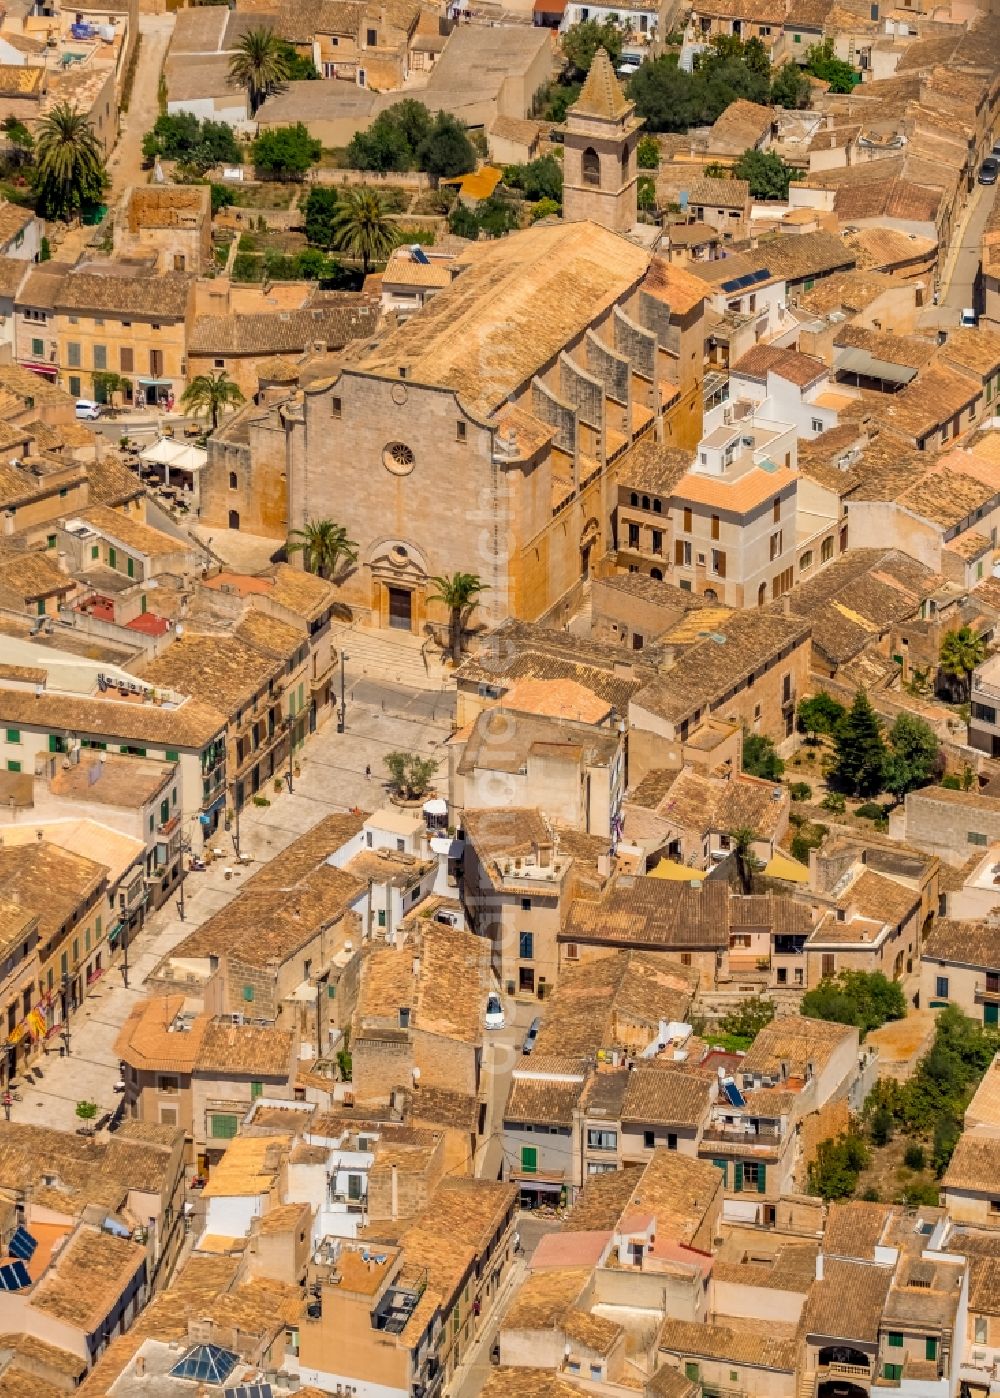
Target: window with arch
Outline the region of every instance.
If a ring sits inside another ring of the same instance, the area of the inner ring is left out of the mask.
[[[583,151],[581,168],[583,183],[591,185],[600,185],[600,158],[595,148],[589,147]]]
[[[635,492],[631,492],[630,497],[630,504],[634,507],[638,506],[638,494]]]
[[[653,512],[658,513],[662,513],[662,503],[660,499],[654,499],[652,503]]]
[[[763,607],[766,599],[766,585],[762,582],[758,589],[757,603],[758,607]]]
[[[645,510],[649,510],[650,506],[650,500],[649,496],[644,495],[642,499],[642,508]]]
[[[229,474],[229,488],[233,490],[238,489],[238,477],[236,471],[231,471]]]

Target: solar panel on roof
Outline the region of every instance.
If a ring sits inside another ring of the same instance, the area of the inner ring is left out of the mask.
[[[424,265],[429,265],[429,260],[420,247],[415,245],[412,250],[412,257],[415,262]]]
[[[734,1081],[730,1080],[725,1080],[722,1084],[723,1091],[727,1099],[733,1107],[741,1108],[745,1106],[745,1100],[740,1090]]]
[[[31,1259],[37,1247],[37,1240],[22,1226],[18,1226],[15,1231],[10,1244],[9,1252],[12,1257],[22,1259],[26,1261]]]
[[[767,280],[772,275],[769,269],[763,268],[754,273],[754,280],[759,282],[760,281]]]
[[[268,1383],[257,1383],[253,1384],[243,1384],[228,1388],[224,1392],[224,1398],[272,1398],[272,1386]]]
[[[722,290],[726,292],[730,292],[736,289],[739,285],[739,279],[734,280],[730,280],[722,284]]]
[[[13,1262],[0,1265],[0,1291],[15,1292],[30,1286],[31,1280],[23,1261],[18,1260]]]

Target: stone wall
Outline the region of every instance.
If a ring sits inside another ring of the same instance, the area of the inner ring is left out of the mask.
[[[656,336],[638,325],[616,306],[613,316],[613,327],[615,348],[619,354],[626,358],[634,371],[649,379],[656,379],[656,364],[657,342]]]

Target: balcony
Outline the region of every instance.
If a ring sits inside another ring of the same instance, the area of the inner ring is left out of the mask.
[[[869,1384],[871,1380],[871,1370],[870,1365],[834,1361],[826,1364],[820,1364],[818,1370],[821,1380],[830,1380],[845,1379],[855,1382],[859,1380]]]
[[[976,984],[974,992],[974,999],[977,1004],[1000,1004],[1000,982],[992,986],[988,980],[985,984],[981,983]]]
[[[715,1124],[705,1127],[702,1134],[702,1140],[707,1143],[726,1144],[738,1149],[764,1148],[776,1152],[787,1135],[777,1127],[762,1127],[756,1130],[746,1130],[741,1127]]]

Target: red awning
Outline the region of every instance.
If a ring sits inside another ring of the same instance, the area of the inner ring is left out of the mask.
[[[21,366],[33,372],[55,378],[58,372],[57,366],[46,363],[39,363],[27,361],[20,361]]]

